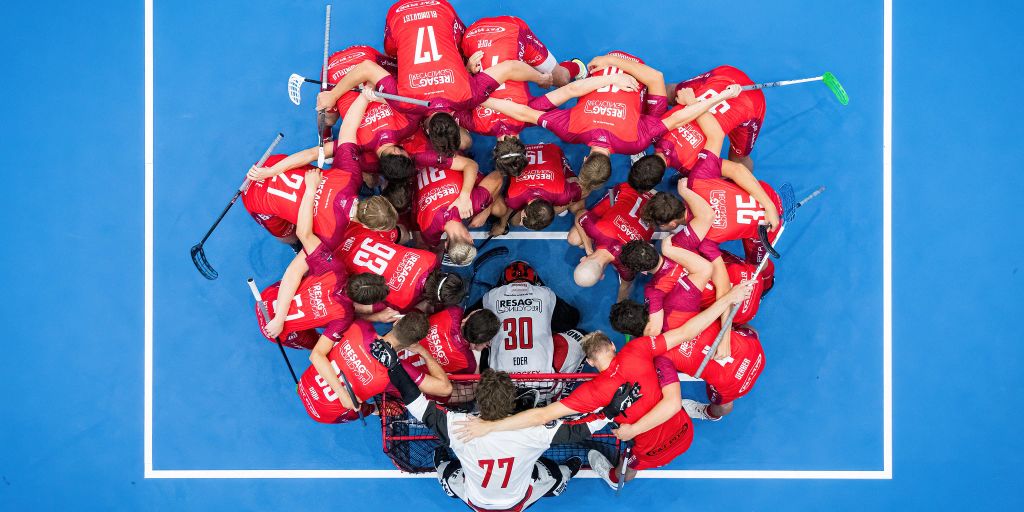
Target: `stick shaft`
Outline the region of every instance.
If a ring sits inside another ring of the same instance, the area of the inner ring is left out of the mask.
[[[394,94],[377,91],[374,91],[374,94],[379,97],[385,99],[390,100],[427,107],[430,107],[430,102],[425,100],[415,99]],[[321,85],[325,82],[308,78],[303,78],[304,82]],[[363,88],[354,88],[355,91],[361,92]]]
[[[321,76],[321,89],[326,90],[327,86],[329,47],[330,28],[331,20],[331,6],[329,3],[326,7],[325,29],[324,38],[323,64]]]
[[[759,83],[751,85],[743,86],[741,89],[745,91],[767,88],[778,87],[823,80],[823,76],[814,77],[801,79],[770,82]]]
[[[259,309],[265,320],[269,322],[270,320],[269,312],[265,301],[262,300],[260,292],[253,279],[249,278],[247,283]],[[298,379],[280,340],[279,337],[275,337],[273,341],[278,345],[280,352],[284,359],[295,384],[298,384]]]
[[[262,167],[283,138],[283,133],[279,132],[258,161],[255,167]],[[251,180],[250,181],[247,175],[243,182],[239,187],[238,192],[243,193],[247,190]]]
[[[802,206],[819,195],[825,190],[826,186],[821,186],[806,197],[800,201],[796,203],[795,207],[798,208]]]

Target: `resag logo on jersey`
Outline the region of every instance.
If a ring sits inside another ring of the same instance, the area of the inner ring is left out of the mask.
[[[495,34],[505,32],[505,28],[498,26],[481,26],[471,30],[464,35],[464,37],[473,37],[478,35],[489,34]]]
[[[403,256],[403,257],[396,266],[395,270],[388,282],[388,288],[394,291],[399,290],[406,280],[413,269],[416,263],[420,260],[420,256],[416,253],[410,252]]]
[[[538,298],[529,298],[525,299],[500,299],[496,301],[496,307],[498,315],[510,312],[525,312],[529,311],[541,313],[543,310],[542,300]]]
[[[322,283],[318,282],[310,287],[309,294],[310,305],[312,308],[312,312],[315,319],[318,319],[327,316],[327,309],[323,300],[323,296]]]
[[[419,73],[413,73],[409,75],[409,84],[411,88],[420,88],[446,84],[454,84],[455,80],[453,71],[449,69],[430,71]]]
[[[726,207],[726,195],[724,190],[712,190],[709,195],[709,202],[715,213],[713,221],[713,227],[719,229],[724,229],[728,227],[728,223]]]
[[[640,240],[644,238],[639,231],[636,230],[629,222],[617,214],[613,222],[614,226],[624,235],[631,240]]]
[[[372,109],[366,111],[362,123],[359,127],[365,127],[379,122],[390,117],[392,113],[390,107],[386,104],[377,103]]]
[[[442,186],[435,189],[428,194],[422,195],[420,197],[419,204],[421,209],[426,207],[438,199],[453,195],[459,195],[459,187],[454,184],[448,184],[443,186]]]
[[[436,0],[421,0],[407,3],[399,7],[395,11],[395,13],[399,13],[409,9],[425,6],[436,5],[441,4]]]
[[[362,362],[352,348],[350,344],[347,343],[342,347],[341,354],[347,366],[354,374],[356,379],[360,381],[364,385],[368,385],[373,379],[372,374]]]
[[[619,102],[613,102],[605,100],[588,100],[584,106],[584,112],[591,114],[617,118],[622,119],[626,119],[626,104]]]
[[[431,326],[428,332],[427,339],[430,353],[437,361],[437,362],[443,366],[447,366],[449,363],[446,353],[441,343],[440,337],[437,326]]]
[[[554,175],[551,171],[538,169],[531,169],[521,173],[518,177],[515,178],[517,182],[522,181],[537,181],[550,182],[554,181]]]
[[[676,132],[679,138],[688,143],[694,149],[703,147],[705,140],[703,133],[692,128],[690,124],[686,124],[676,129]]]

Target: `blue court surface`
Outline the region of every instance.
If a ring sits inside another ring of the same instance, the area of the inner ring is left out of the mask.
[[[775,185],[792,183],[798,199],[823,184],[828,191],[800,211],[780,245],[776,285],[754,320],[767,354],[766,370],[750,393],[722,423],[695,422],[694,446],[666,468],[644,473],[617,496],[595,478],[574,479],[561,497],[541,500],[533,510],[645,510],[666,505],[676,510],[923,510],[1021,508],[1021,334],[1013,319],[1023,302],[1018,211],[1024,189],[1022,145],[1014,130],[1022,105],[1008,98],[1022,78],[1017,4],[994,2],[987,7],[939,2],[879,2],[739,1],[724,3],[539,1],[453,2],[464,22],[502,14],[521,16],[559,59],[588,58],[617,48],[638,55],[674,82],[729,63],[761,82],[835,73],[852,97],[843,108],[820,83],[767,90],[768,112],[754,154],[757,177]],[[379,421],[323,426],[307,418],[277,350],[257,333],[246,277],[265,285],[278,279],[293,252],[270,237],[237,204],[207,243],[206,253],[221,275],[215,282],[200,277],[187,256],[276,132],[285,134],[279,153],[315,145],[312,85],[297,108],[285,96],[288,74],[316,75],[322,55],[322,2],[154,2],[149,31],[146,2],[63,3],[48,9],[12,6],[0,24],[10,75],[3,85],[3,162],[15,193],[7,195],[14,216],[4,268],[6,351],[0,365],[7,389],[0,424],[0,510],[310,510],[461,510],[464,505],[445,496],[434,478],[404,478],[381,452]],[[584,311],[583,328],[605,330],[616,281],[612,272],[594,290],[575,287],[570,271],[583,252],[557,239],[570,223],[563,217],[540,240],[518,232],[490,244],[531,262],[555,292]],[[357,43],[381,47],[387,2],[334,2],[332,51]],[[152,137],[147,137],[147,40],[152,35]],[[477,137],[472,151],[486,171],[493,139]],[[615,156],[613,183],[624,180],[629,157]],[[586,154],[585,146],[564,146],[575,169]],[[556,141],[545,129],[530,128],[524,141]],[[703,399],[703,384],[684,383],[683,395]],[[306,368],[307,352],[289,351],[297,372]],[[484,266],[480,278],[493,282],[502,264]],[[885,279],[891,269],[891,318]],[[891,247],[885,242],[891,205]],[[891,96],[886,73],[891,48]],[[891,97],[891,138],[886,126]]]

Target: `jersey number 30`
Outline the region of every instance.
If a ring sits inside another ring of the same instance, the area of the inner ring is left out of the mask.
[[[506,335],[504,343],[505,350],[528,349],[532,349],[533,345],[532,317],[523,317],[521,318],[506,318],[503,322],[502,326]]]

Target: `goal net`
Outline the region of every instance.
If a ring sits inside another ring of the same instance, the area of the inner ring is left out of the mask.
[[[382,428],[383,450],[397,468],[405,472],[422,473],[434,471],[433,455],[440,442],[430,429],[409,414],[400,400],[385,394],[380,399],[380,411]],[[532,374],[524,373],[510,375],[518,390],[517,411],[542,406],[565,397],[579,385],[594,378],[597,374]],[[610,425],[593,435],[592,439],[580,443],[552,445],[543,455],[559,464],[574,456],[579,456],[586,466],[587,452],[592,449],[600,451],[611,461],[619,460],[619,443],[611,432]],[[480,375],[450,375],[454,392],[443,404],[449,410],[469,413],[475,410],[475,389],[480,379]]]

